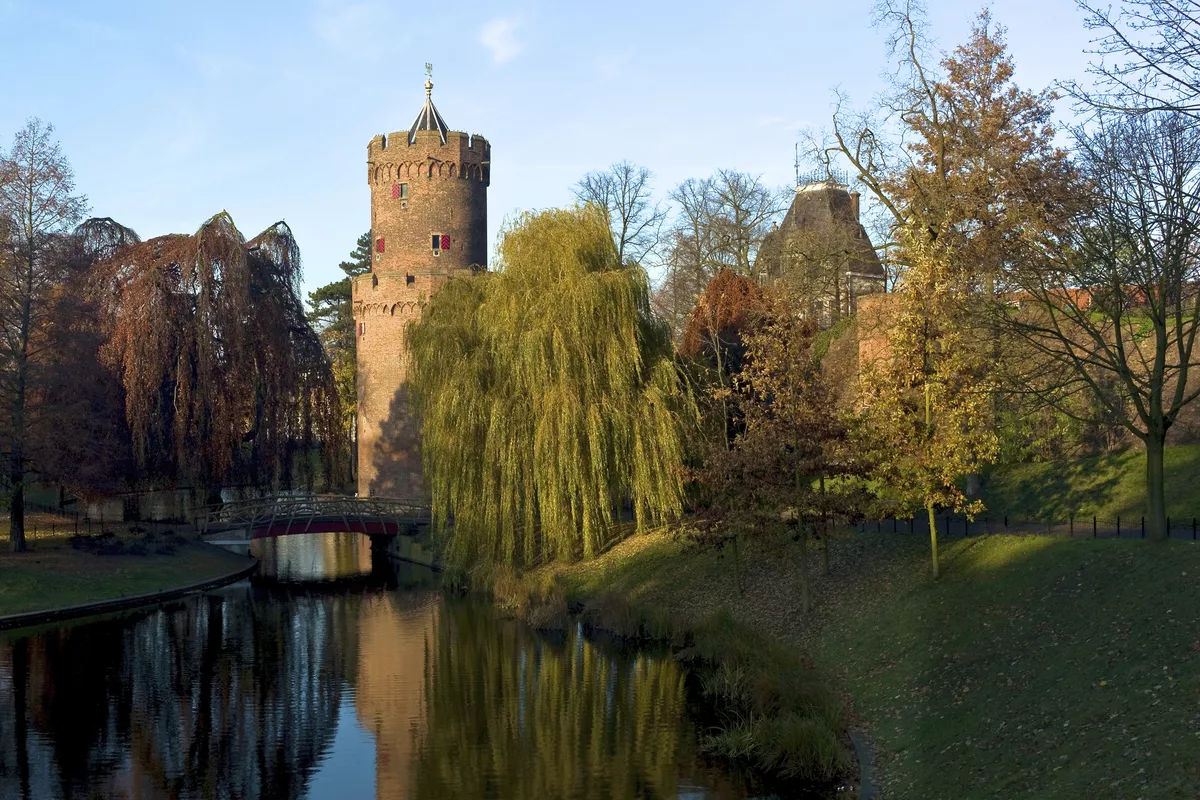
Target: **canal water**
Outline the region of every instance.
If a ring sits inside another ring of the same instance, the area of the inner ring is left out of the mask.
[[[429,570],[372,555],[367,540],[358,534],[318,534],[259,541],[250,545],[264,566],[254,579],[162,607],[44,629],[0,634],[0,799],[53,800],[60,798],[312,798],[318,800],[437,798],[746,798],[745,786],[700,758],[683,673],[666,653],[632,650],[585,638],[577,629],[549,639],[497,614],[489,605],[444,596]]]

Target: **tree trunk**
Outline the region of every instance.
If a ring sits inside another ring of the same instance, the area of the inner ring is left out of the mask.
[[[1164,474],[1165,431],[1152,431],[1146,440],[1146,456],[1147,460],[1146,483],[1148,512],[1146,521],[1148,537],[1154,541],[1165,541],[1169,535],[1167,528],[1167,513],[1165,499]]]
[[[926,506],[929,524],[931,544],[932,568],[932,573],[935,580],[939,578],[939,566],[938,543],[934,505],[930,502]]]
[[[16,359],[15,394],[12,412],[12,431],[13,439],[10,464],[11,497],[10,504],[10,540],[13,552],[23,552],[27,549],[25,537],[25,481],[24,446],[26,431],[26,401],[28,374],[28,345],[30,336],[32,304],[32,256],[30,256],[24,289],[26,294],[22,301],[22,315]]]
[[[736,591],[739,596],[743,594],[740,570],[739,535],[733,536],[733,549],[734,569],[735,585]]]
[[[811,606],[811,596],[807,546],[808,534],[808,525],[801,521],[800,526],[800,571],[802,594],[802,609],[805,614],[809,613]]]
[[[825,479],[823,475],[819,477],[819,485],[822,503],[821,533],[822,549],[822,574],[826,576],[830,575],[829,550],[829,526],[828,513],[824,505],[825,499]]]
[[[933,577],[936,581],[939,576],[939,566],[936,522],[933,502],[927,499],[926,503],[930,532]],[[925,396],[925,420],[928,438],[932,443],[933,431],[933,423],[931,397],[929,384],[927,379],[924,386]]]
[[[24,528],[25,499],[24,494],[24,471],[21,465],[23,457],[19,443],[14,445],[11,455],[10,474],[10,480],[12,488],[10,500],[10,540],[13,552],[23,552],[27,550]]]

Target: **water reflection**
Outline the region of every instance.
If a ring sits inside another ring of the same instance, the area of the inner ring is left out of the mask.
[[[353,534],[279,540],[258,552],[270,561],[265,578],[157,609],[0,639],[0,798],[348,798],[742,797],[743,792],[696,761],[694,731],[686,719],[682,675],[671,660],[597,645],[575,633],[551,642],[473,602],[448,600],[431,587],[433,575],[420,568],[373,563],[366,540]],[[325,583],[283,586],[302,577]]]
[[[249,546],[249,553],[261,561],[260,576],[284,582],[305,582],[342,580],[370,575],[372,571],[372,555],[367,538],[357,533],[332,533],[328,534],[300,534],[253,540]]]

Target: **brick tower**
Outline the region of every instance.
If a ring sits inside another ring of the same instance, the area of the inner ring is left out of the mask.
[[[482,137],[449,130],[431,100],[432,80],[425,80],[426,102],[409,130],[372,138],[368,146],[367,175],[371,196],[372,271],[353,279],[352,304],[356,328],[358,420],[358,496],[419,497],[423,494],[418,427],[409,410],[404,384],[409,370],[404,327],[419,317],[424,303],[452,276],[483,268],[486,263],[486,194],[490,179],[490,144]]]

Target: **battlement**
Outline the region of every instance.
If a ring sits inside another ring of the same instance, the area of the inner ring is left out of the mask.
[[[479,162],[490,160],[490,144],[483,136],[456,131],[447,132],[445,145],[441,141],[440,135],[435,131],[420,130],[415,132],[414,142],[409,144],[409,131],[398,131],[385,135],[377,135],[372,138],[368,146],[368,160],[402,159],[416,151],[454,153],[459,154],[459,161],[470,159]]]

